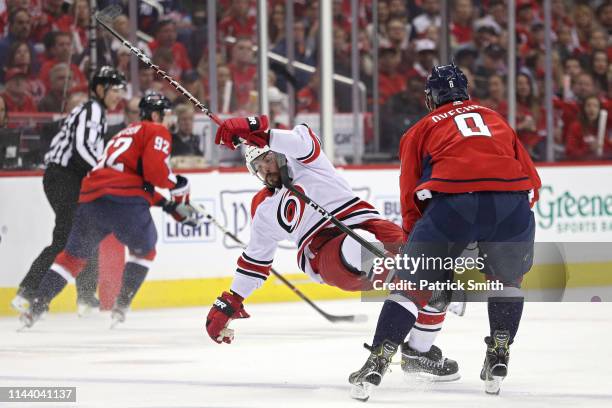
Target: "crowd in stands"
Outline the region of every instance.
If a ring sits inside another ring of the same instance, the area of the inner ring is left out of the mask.
[[[89,0],[6,0],[0,7],[0,104],[10,113],[67,112],[70,97],[87,95],[91,45],[88,28],[92,17]],[[554,133],[556,159],[581,160],[612,158],[612,142],[609,123],[600,119],[609,108],[612,77],[611,58],[612,0],[552,0],[553,27]],[[372,0],[360,0],[358,14],[360,75],[368,90],[367,109],[379,103],[381,114],[381,150],[394,154],[405,130],[427,113],[423,96],[425,80],[433,65],[438,63],[442,0],[378,0],[377,25],[373,24]],[[476,102],[507,115],[507,72],[508,38],[507,5],[506,0],[450,0],[450,38],[453,59],[469,77],[471,95]],[[156,64],[176,78],[201,101],[210,104],[206,1],[158,0],[159,8],[148,2],[138,2],[138,27],[150,40],[140,37],[137,44]],[[256,20],[256,0],[217,0],[216,95],[220,113],[252,113],[257,111]],[[544,77],[545,67],[543,9],[542,0],[516,0],[517,75],[516,79],[517,133],[535,160],[544,160],[546,148],[546,115],[544,99]],[[317,112],[319,108],[319,74],[297,70],[291,74],[285,66],[271,62],[269,77],[273,124],[285,127],[289,85],[295,89],[297,112]],[[135,102],[146,89],[162,90],[177,106],[176,147],[187,154],[202,154],[203,142],[188,129],[193,123],[193,109],[189,109],[185,99],[159,78],[143,63],[137,69],[139,89],[128,87],[124,103],[116,109],[127,116],[136,109]],[[296,60],[314,67],[318,64],[319,0],[294,0],[293,50]],[[351,0],[331,0],[333,4],[333,37],[335,73],[351,77]],[[121,70],[130,81],[130,51],[100,27],[95,42],[98,64],[110,64]],[[286,39],[285,0],[268,0],[269,50],[286,57],[289,48]],[[118,3],[124,10],[113,22],[114,30],[129,38],[128,2],[124,0],[99,0],[99,8]],[[352,111],[351,86],[335,83],[335,110],[340,113]],[[375,36],[379,43],[378,56],[379,99],[375,101],[372,90],[374,41]],[[603,147],[599,142],[602,124],[604,133]]]

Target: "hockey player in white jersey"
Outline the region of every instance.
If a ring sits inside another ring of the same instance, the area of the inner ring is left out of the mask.
[[[237,266],[230,290],[223,293],[214,303],[207,317],[206,328],[210,337],[217,343],[231,343],[234,331],[227,326],[233,319],[250,317],[244,308],[243,301],[262,285],[268,277],[279,241],[288,240],[297,244],[297,261],[299,268],[317,282],[334,286],[347,291],[371,290],[373,285],[362,265],[362,248],[358,241],[340,230],[282,185],[277,155],[284,155],[295,187],[332,214],[368,242],[382,244],[387,252],[395,254],[405,239],[402,228],[383,218],[372,205],[356,196],[347,182],[342,178],[322,151],[319,139],[307,125],[301,124],[290,130],[268,129],[268,118],[265,116],[227,119],[218,130],[215,142],[231,149],[236,149],[238,138],[247,144],[246,160],[249,171],[263,182],[265,187],[254,196],[251,206],[252,223],[249,244],[237,261]],[[442,357],[442,352],[433,343],[445,317],[446,304],[431,304],[422,310],[408,341],[402,345],[402,367],[404,371],[425,374],[438,381],[451,381],[459,378],[457,362]],[[380,274],[376,279],[385,279]]]

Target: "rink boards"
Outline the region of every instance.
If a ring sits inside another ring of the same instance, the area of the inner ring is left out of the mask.
[[[574,251],[565,259],[571,279],[565,283],[577,288],[612,286],[612,251],[606,250],[606,244],[612,241],[612,166],[588,165],[580,166],[539,167],[543,184],[540,201],[534,209],[537,225],[536,242],[563,242],[571,247],[575,243],[600,242],[590,251]],[[241,248],[208,223],[196,229],[181,226],[157,208],[153,208],[152,213],[158,232],[157,257],[146,282],[133,307],[198,306],[208,304],[222,291],[229,287]],[[44,196],[40,174],[0,174],[0,189],[3,199],[0,203],[0,314],[9,314],[8,302],[33,259],[50,242],[53,223],[53,214]],[[249,242],[250,199],[260,188],[258,181],[243,171],[216,171],[188,172],[192,187],[192,200],[204,205],[209,212],[243,241]],[[387,218],[399,223],[401,217],[398,192],[398,169],[390,167],[340,169],[359,197],[369,201]],[[274,268],[287,276],[312,298],[335,298],[360,296],[310,282],[297,268],[295,247],[288,243],[281,243],[274,261]],[[122,263],[122,252],[118,257],[111,241],[102,252],[103,272],[101,290],[111,294],[116,289],[118,265]],[[286,301],[298,298],[273,277],[251,298],[249,302]],[[558,279],[550,279],[545,270],[557,261],[536,256],[536,266],[527,277],[524,287],[553,288],[559,284]],[[74,308],[74,289],[69,289],[53,305],[55,310],[69,310]]]

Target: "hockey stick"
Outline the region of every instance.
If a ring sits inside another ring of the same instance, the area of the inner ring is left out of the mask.
[[[177,81],[155,64],[151,60],[143,51],[133,45],[125,39],[111,27],[109,25],[116,17],[122,13],[121,6],[115,4],[107,7],[95,14],[95,19],[128,49],[133,53],[144,63],[152,69],[192,103],[218,125],[221,126],[222,121]]]
[[[270,272],[275,276],[297,295],[299,297],[329,321],[334,323],[337,322],[362,322],[367,321],[367,315],[335,315],[327,313],[320,308],[288,280],[272,267]],[[198,204],[192,203],[193,208],[206,219],[215,225],[222,233],[226,235],[244,248],[246,248],[246,244],[235,235],[218,222],[212,215],[208,213],[204,207]]]
[[[328,220],[343,232],[350,236],[371,253],[379,258],[385,258],[386,256],[384,252],[367,241],[353,231],[338,219],[299,190],[294,187],[288,171],[287,161],[285,156],[277,153],[277,161],[279,168],[281,180],[282,184],[290,191],[321,215],[324,219]]]

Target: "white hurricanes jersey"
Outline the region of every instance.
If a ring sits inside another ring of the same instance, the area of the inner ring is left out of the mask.
[[[236,272],[231,290],[246,298],[266,280],[279,242],[285,240],[296,243],[298,250],[297,258],[300,269],[318,282],[322,282],[319,276],[312,270],[309,260],[313,255],[309,249],[310,241],[323,229],[333,227],[330,221],[326,221],[322,216],[287,189],[283,187],[275,190],[263,189],[253,199],[251,209],[252,221],[249,245],[238,259]],[[356,197],[348,183],[340,176],[322,151],[319,139],[306,125],[298,125],[292,130],[282,130],[274,129],[270,131],[270,150],[286,155],[290,175],[293,180],[293,185],[326,210],[347,225],[356,225],[370,219],[382,218],[372,205]]]

